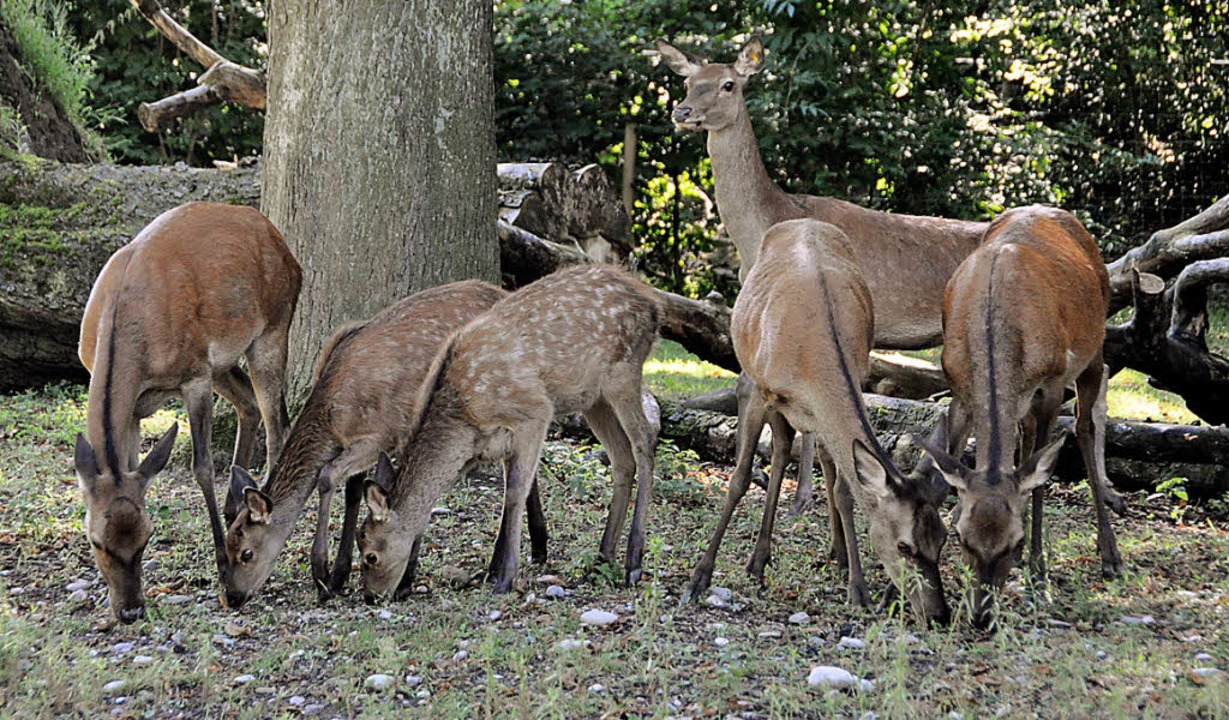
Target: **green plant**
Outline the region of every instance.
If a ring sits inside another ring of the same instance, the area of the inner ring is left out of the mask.
[[[1167,498],[1172,504],[1169,514],[1170,518],[1177,522],[1181,522],[1188,509],[1189,494],[1186,488],[1187,479],[1183,477],[1173,477],[1156,485],[1155,491],[1157,495]]]

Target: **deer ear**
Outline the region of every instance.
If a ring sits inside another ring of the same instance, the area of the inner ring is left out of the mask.
[[[933,458],[934,464],[948,484],[962,491],[968,491],[968,486],[966,475],[968,470],[960,461],[932,442],[933,438],[923,439],[918,441],[925,452]]]
[[[249,512],[248,523],[263,525],[269,522],[272,509],[272,502],[269,497],[254,486],[245,488],[243,498]]]
[[[392,486],[395,478],[395,472],[390,459],[387,453],[381,451],[378,457],[374,481],[387,493]]]
[[[248,488],[257,488],[257,483],[245,469],[236,465],[232,465],[230,483],[225,503],[224,512],[228,525],[233,522],[243,508],[246,502],[244,496]]]
[[[371,520],[377,523],[386,523],[390,517],[387,490],[375,480],[368,480],[365,484],[365,500],[369,510]]]
[[[764,57],[764,52],[762,43],[758,36],[753,36],[742,48],[734,64],[735,71],[744,77],[749,76],[759,71]]]
[[[1020,493],[1025,494],[1043,485],[1049,478],[1056,463],[1061,449],[1066,439],[1066,433],[1061,433],[1059,436],[1028,458],[1019,469],[1017,474]]]
[[[169,459],[178,431],[178,424],[174,422],[138,467],[138,472],[147,485],[157,474],[163,470]]]
[[[697,58],[679,49],[663,39],[658,39],[655,43],[657,50],[670,68],[676,73],[687,78],[699,71],[704,65],[704,61]]]
[[[853,447],[856,480],[863,489],[881,499],[886,498],[893,494],[895,482],[890,478],[888,471],[878,456],[865,444],[860,440],[854,440]]]
[[[74,453],[74,466],[79,478],[79,482],[83,490],[92,492],[99,475],[96,455],[92,447],[83,434],[79,432],[77,435]]]

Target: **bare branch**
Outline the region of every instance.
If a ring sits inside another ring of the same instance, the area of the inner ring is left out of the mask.
[[[166,121],[191,114],[200,110],[223,103],[224,99],[208,86],[203,85],[151,103],[141,103],[138,108],[138,117],[145,130],[149,132],[156,132]]]
[[[166,37],[206,69],[226,59],[194,36],[169,16],[156,0],[130,0],[133,6]]]

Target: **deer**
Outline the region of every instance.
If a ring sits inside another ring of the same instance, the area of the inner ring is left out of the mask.
[[[942,477],[956,490],[960,500],[954,524],[964,559],[974,574],[969,596],[973,625],[984,630],[992,621],[992,593],[999,591],[1023,554],[1024,537],[1023,511],[1032,494],[1030,565],[1033,579],[1042,582],[1045,574],[1042,540],[1043,488],[1057,460],[1064,436],[1049,440],[1066,387],[1076,385],[1076,437],[1090,481],[1103,576],[1117,577],[1124,568],[1106,506],[1122,511],[1122,501],[1106,476],[1104,453],[1107,375],[1103,359],[1104,321],[1109,300],[1108,275],[1095,242],[1074,215],[1055,208],[1034,206],[1005,211],[988,227],[986,242],[959,267],[946,288],[942,364],[953,391],[945,435],[923,443]],[[970,469],[957,459],[971,433],[976,439],[975,467]]]
[[[937,563],[948,534],[937,509],[947,487],[936,490],[922,480],[904,476],[878,442],[871,427],[860,389],[869,369],[869,353],[874,337],[873,301],[847,235],[834,225],[809,219],[780,222],[765,234],[757,263],[748,274],[731,314],[731,335],[736,355],[751,383],[742,387],[751,428],[770,422],[773,435],[772,470],[760,532],[748,571],[761,580],[768,561],[776,504],[795,429],[816,434],[834,471],[828,477],[828,495],[834,521],[842,526],[848,567],[848,601],[855,606],[868,606],[871,597],[861,567],[853,517],[855,503],[868,517],[870,540],[894,584],[920,616],[941,625],[950,619]],[[734,511],[749,487],[755,437],[741,434],[737,462],[719,523],[692,577],[683,602],[703,592],[709,585],[720,543]]]
[[[231,571],[226,581],[227,605],[234,609],[243,605],[271,575],[276,561],[314,488],[319,494],[318,522],[311,551],[312,576],[321,602],[341,593],[349,576],[365,472],[376,464],[380,452],[395,454],[402,452],[407,428],[416,415],[419,390],[435,356],[447,338],[509,293],[486,282],[472,280],[451,283],[419,292],[397,302],[366,321],[348,324],[335,332],[323,347],[313,373],[312,389],[288,436],[282,453],[261,488],[241,466],[233,467],[226,507],[231,520],[225,540]],[[331,574],[328,559],[328,523],[334,490],[345,481],[345,508],[342,536]],[[535,518],[530,523],[535,559],[545,562],[546,540],[534,534],[545,524]],[[541,515],[535,492],[529,497],[530,518]]]
[[[652,289],[619,267],[598,265],[562,269],[520,289],[463,328],[441,349],[422,387],[423,395],[398,472],[381,460],[374,478],[365,484],[364,500],[369,512],[357,536],[365,598],[370,602],[385,596],[404,597],[412,581],[416,549],[428,523],[432,505],[470,465],[479,459],[504,462],[505,501],[489,575],[495,593],[509,592],[517,575],[522,516],[550,421],[558,413],[581,412],[609,456],[614,489],[600,549],[601,558],[612,565],[628,506],[633,477],[637,488],[624,565],[624,580],[631,586],[641,577],[646,525],[653,480],[651,432],[642,407],[641,370],[656,337],[661,310]]]
[[[763,67],[764,51],[758,36],[746,41],[733,64],[710,63],[680,49],[660,38],[655,47],[671,70],[684,77],[688,94],[672,110],[672,123],[682,131],[706,132],[718,212],[740,256],[740,280],[744,280],[757,261],[762,238],[770,227],[782,221],[809,218],[829,223],[846,232],[874,303],[875,349],[913,350],[932,347],[942,342],[942,307],[944,286],[958,265],[981,243],[987,223],[881,212],[835,198],[786,193],[771,179],[763,163],[743,94],[749,78]],[[815,439],[804,433],[799,468],[799,479],[792,510],[795,515],[811,506],[813,494],[811,471]],[[841,565],[843,544],[834,521],[831,556]],[[740,404],[738,429],[758,436],[763,426],[748,425]],[[826,479],[832,464],[820,454],[821,468]]]
[[[192,442],[192,473],[205,499],[220,578],[228,576],[223,525],[214,495],[214,470],[210,452],[214,391],[234,404],[239,419],[232,464],[246,467],[252,460],[259,422],[264,424],[267,463],[276,461],[289,423],[283,388],[288,333],[301,285],[301,270],[276,227],[254,208],[208,203],[189,203],[164,212],[109,258],[92,287],[82,321],[78,355],[90,375],[85,432],[77,434],[74,463],[86,510],[85,530],[98,567],[107,584],[111,609],[120,622],[131,623],[143,617],[142,556],[154,529],[146,505],[146,494],[153,477],[164,468],[178,429],[174,424],[139,465],[140,420],[154,413],[170,396],[181,395],[187,412]],[[245,357],[250,375],[238,365]]]

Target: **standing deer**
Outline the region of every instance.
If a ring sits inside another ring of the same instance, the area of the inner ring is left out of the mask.
[[[227,575],[223,525],[215,502],[211,441],[213,391],[234,404],[239,420],[233,463],[245,467],[253,455],[258,419],[264,422],[268,463],[276,461],[289,421],[282,390],[289,328],[300,288],[301,272],[278,230],[253,208],[193,202],[165,212],[109,259],[92,288],[82,322],[79,356],[90,374],[86,433],[76,438],[75,463],[86,508],[86,533],[108,587],[112,611],[121,621],[132,622],[144,616],[144,601],[141,587],[142,555],[153,529],[144,500],[150,481],[164,466],[176,433],[175,425],[138,467],[139,423],[175,394],[181,394],[188,413],[193,445],[192,471],[205,499],[215,546],[215,560],[221,579]],[[252,379],[237,364],[245,355]]]
[[[313,374],[313,388],[288,437],[280,459],[271,469],[263,489],[240,467],[232,468],[232,481],[226,504],[230,523],[226,545],[231,571],[226,582],[228,605],[237,609],[266,581],[313,489],[319,490],[320,505],[312,555],[313,576],[321,601],[342,590],[351,569],[351,556],[362,493],[362,473],[374,465],[380,452],[395,453],[401,450],[409,424],[417,415],[419,390],[437,352],[447,338],[508,293],[481,281],[463,281],[426,290],[401,300],[369,320],[339,329],[326,343]],[[332,575],[328,569],[328,518],[335,486],[342,481],[346,483],[343,533]],[[535,557],[546,554],[544,537],[539,549],[535,543]]]
[[[1005,212],[989,226],[986,243],[963,263],[948,284],[945,301],[943,366],[953,390],[947,448],[927,447],[941,473],[960,495],[960,510],[955,525],[965,560],[973,570],[976,584],[970,594],[974,625],[985,628],[991,620],[991,591],[1000,589],[1021,556],[1024,542],[1023,511],[1028,494],[1032,493],[1031,565],[1035,580],[1044,578],[1042,547],[1042,492],[1064,439],[1047,442],[1066,388],[1074,382],[1077,390],[1076,434],[1092,486],[1103,575],[1119,575],[1123,565],[1106,510],[1107,502],[1121,512],[1122,500],[1110,486],[1105,470],[1106,374],[1101,351],[1109,292],[1107,273],[1096,245],[1082,225],[1068,212],[1035,205]],[[976,470],[967,468],[956,459],[971,433],[976,437]],[[1017,445],[1024,462],[1015,468]]]
[[[402,595],[412,575],[411,554],[426,528],[431,506],[470,464],[478,459],[503,460],[506,484],[505,505],[491,569],[495,593],[510,591],[517,572],[522,517],[548,426],[555,413],[581,412],[610,457],[614,491],[600,551],[603,560],[613,562],[635,475],[637,494],[626,553],[625,580],[631,585],[641,574],[645,527],[653,480],[653,449],[641,402],[641,370],[657,333],[659,310],[652,289],[613,265],[562,269],[518,291],[461,330],[438,355],[423,387],[424,395],[401,468],[395,478],[386,462],[378,466],[376,479],[366,484],[365,500],[370,512],[360,531],[358,540],[365,591],[369,600],[395,591]]]
[[[870,594],[861,570],[853,516],[854,499],[868,516],[870,540],[893,581],[926,620],[946,624],[948,616],[937,563],[947,534],[936,507],[947,489],[936,495],[927,486],[903,476],[876,440],[860,392],[869,367],[869,353],[874,334],[873,302],[845,233],[832,225],[812,220],[793,220],[774,225],[764,237],[759,260],[749,273],[732,311],[731,334],[738,360],[755,387],[744,388],[751,427],[761,427],[768,413],[774,438],[772,472],[760,533],[748,571],[760,579],[767,563],[775,508],[794,430],[816,433],[836,472],[826,477],[834,524],[842,526],[849,573],[848,600],[859,607],[869,604]],[[688,588],[688,598],[700,595],[710,582],[717,550],[735,509],[749,486],[755,439],[744,433],[722,516]],[[917,573],[918,582],[905,578],[906,568]]]
[[[687,96],[673,109],[673,124],[683,130],[708,132],[707,147],[711,160],[718,211],[741,260],[740,279],[744,279],[756,263],[762,238],[771,226],[786,220],[809,218],[829,223],[846,232],[874,303],[874,347],[882,349],[918,349],[936,346],[942,341],[942,306],[944,286],[958,265],[980,244],[987,223],[879,212],[833,198],[784,193],[770,178],[763,163],[742,92],[747,82],[760,69],[764,52],[758,37],[747,41],[734,64],[707,63],[660,39],[655,44],[671,70],[686,78]],[[800,479],[793,509],[798,513],[810,504],[812,493],[809,456],[805,455],[800,463]],[[748,424],[740,405],[738,431],[759,434],[761,427]],[[824,478],[831,477],[831,461],[820,455]],[[814,449],[814,437],[803,436],[804,452]],[[839,560],[841,539],[833,537],[833,552]]]

